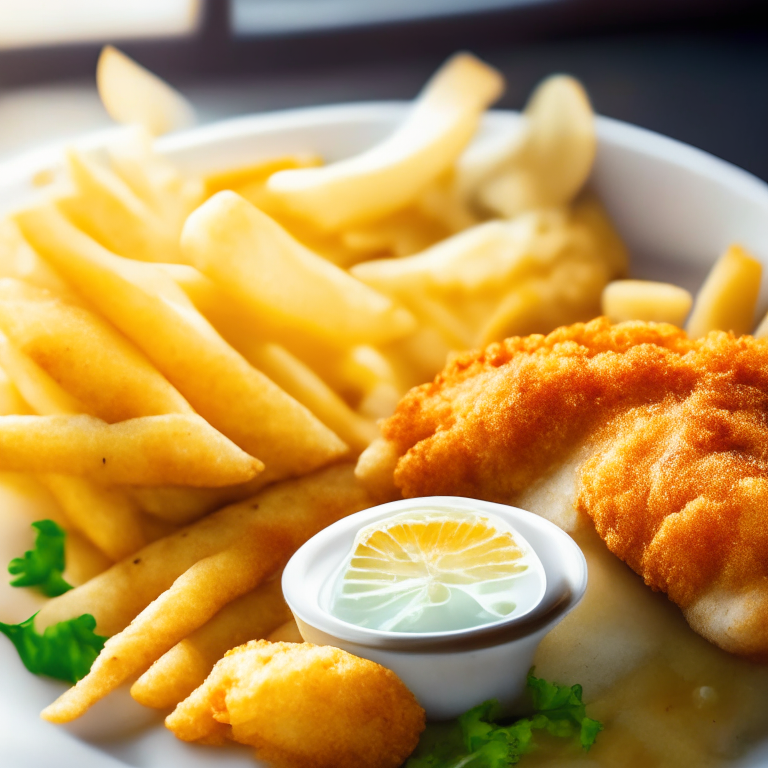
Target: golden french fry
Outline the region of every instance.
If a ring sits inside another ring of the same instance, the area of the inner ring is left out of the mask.
[[[309,219],[323,229],[336,230],[384,216],[407,205],[432,181],[448,170],[475,132],[482,111],[499,96],[503,88],[503,79],[497,71],[468,54],[458,54],[447,61],[426,85],[405,121],[387,140],[358,155],[324,167],[279,172],[270,177],[266,187],[290,212]]]
[[[203,518],[190,526],[149,544],[129,558],[117,563],[101,575],[77,588],[47,602],[36,618],[35,625],[41,631],[51,625],[88,613],[96,617],[98,634],[110,636],[122,631],[135,616],[172,585],[174,581],[197,562],[231,546],[246,534],[256,512],[252,506],[247,503],[228,507]]]
[[[99,58],[96,71],[96,80],[100,98],[110,117],[119,123],[142,125],[152,135],[156,136],[191,125],[195,120],[194,110],[188,101],[177,91],[155,75],[113,47],[105,45]]]
[[[359,457],[355,470],[355,476],[367,490],[376,503],[384,503],[401,498],[401,494],[394,482],[394,474],[400,454],[396,444],[379,436]]]
[[[270,642],[285,642],[300,643],[304,642],[295,619],[292,618],[283,624],[275,629],[266,639]]]
[[[464,312],[457,312],[443,302],[424,294],[413,292],[404,300],[423,326],[431,326],[437,330],[451,350],[462,350],[473,346],[473,333],[469,323],[462,316]],[[486,314],[490,308],[483,307],[480,314]]]
[[[756,338],[764,338],[768,337],[768,315],[767,313],[754,331],[752,335]]]
[[[155,265],[124,259],[109,252],[75,228],[52,205],[17,213],[17,218],[24,235],[36,250],[63,274],[109,319],[140,348],[201,416],[247,452],[262,459],[268,466],[265,479],[302,474],[341,456],[347,449],[345,444],[307,410],[252,367],[222,339],[168,274]]]
[[[388,361],[395,376],[394,383],[402,395],[411,388],[432,380],[444,367],[451,348],[446,341],[445,335],[433,327],[423,326],[412,336],[381,348],[382,353]]]
[[[0,367],[0,415],[19,415],[30,414],[31,416],[32,411],[13,382],[8,377],[5,372]],[[3,365],[2,358],[0,356],[0,365]]]
[[[172,586],[152,603],[122,632],[109,639],[87,676],[40,713],[43,718],[54,723],[66,723],[82,715],[94,704],[132,676],[147,669],[154,661],[185,637],[208,621],[225,605],[255,587],[279,566],[277,542],[271,537],[271,547],[263,546],[257,560],[253,542],[241,543],[197,562],[174,582]]]
[[[450,229],[435,218],[426,215],[415,205],[360,227],[347,229],[341,235],[343,244],[351,250],[359,252],[362,258],[394,256],[398,257],[409,256],[423,250],[439,241],[454,231]],[[425,199],[433,204],[436,193]]]
[[[226,505],[253,495],[261,487],[263,474],[246,483],[216,488],[194,488],[177,486],[159,487],[133,487],[128,490],[129,494],[137,503],[142,510],[157,519],[176,525],[187,525]]]
[[[455,175],[453,171],[434,182],[426,188],[415,202],[415,207],[425,215],[438,222],[446,229],[448,234],[454,234],[476,225],[480,222],[478,216],[472,211],[465,198],[457,189]]]
[[[259,369],[286,392],[308,408],[315,416],[344,440],[355,455],[363,450],[379,432],[374,423],[356,413],[318,376],[307,366],[280,345],[260,342],[241,329],[233,329],[231,334],[220,328],[225,337],[255,368]]]
[[[53,474],[40,474],[39,479],[49,490],[61,507],[70,523],[85,536],[113,562],[128,556],[145,546],[147,541],[138,507],[120,490],[96,484],[77,477]]]
[[[11,279],[0,280],[0,329],[9,336],[14,345],[42,368],[82,406],[78,409],[59,409],[58,413],[89,413],[109,422],[167,413],[193,413],[191,407],[135,346],[96,314],[84,308],[73,305],[42,290]]]
[[[15,221],[9,218],[0,219],[0,277],[7,277],[21,279],[36,286],[49,290],[58,296],[64,297],[72,303],[76,303],[80,300],[70,287],[29,245],[23,237]]]
[[[362,345],[342,349],[297,331],[285,328],[251,311],[248,306],[237,304],[215,283],[194,267],[173,264],[161,266],[184,291],[196,307],[224,337],[234,327],[258,327],[258,336],[280,345],[306,365],[337,393],[348,404],[355,404],[386,375],[381,372],[381,355],[377,364],[371,358],[372,346]]]
[[[502,217],[512,217],[526,210],[566,204],[574,197],[584,184],[590,172],[596,151],[596,137],[593,112],[586,93],[580,83],[573,78],[561,75],[548,78],[537,87],[526,106],[520,134],[511,136],[507,146],[496,147],[496,154],[469,151],[457,164],[457,185],[465,190],[475,185],[474,197],[483,207]]]
[[[183,230],[181,243],[184,258],[219,285],[236,300],[257,315],[266,317],[271,323],[308,334],[333,345],[344,346],[360,342],[385,342],[409,333],[414,327],[414,321],[407,311],[353,278],[346,272],[313,253],[296,241],[272,219],[232,192],[221,192],[209,200],[189,217]]]
[[[168,160],[153,150],[150,136],[144,129],[136,128],[120,139],[111,141],[106,148],[112,169],[133,192],[141,200],[156,214],[174,235],[178,236],[186,218],[205,198],[205,187],[201,179],[185,176]]]
[[[376,421],[387,418],[393,414],[397,405],[404,393],[394,383],[382,381],[376,385],[363,397],[358,406],[358,412],[365,417]]]
[[[151,485],[178,484],[199,487],[216,487],[248,481],[264,467],[261,463],[241,450],[196,415],[171,414],[132,419],[110,425],[94,417],[83,415],[37,416],[0,416],[0,468],[6,471],[67,474],[86,477],[104,483]]]
[[[35,413],[42,415],[71,415],[88,413],[86,406],[67,392],[44,370],[0,333],[0,363],[22,397]],[[20,415],[27,413],[27,408],[11,412]]]
[[[283,598],[279,577],[230,602],[209,621],[173,647],[156,661],[131,687],[131,696],[142,705],[155,708],[172,708],[204,682],[216,662],[229,650],[250,640],[265,638],[279,625],[288,620],[291,614]]]
[[[403,259],[387,259],[359,264],[352,268],[352,273],[368,284],[399,299],[427,325],[438,330],[448,346],[456,349],[486,344],[508,329],[530,325],[534,333],[550,323],[545,319],[551,308],[561,318],[574,317],[567,322],[589,319],[599,308],[600,291],[608,280],[621,274],[626,267],[626,251],[599,203],[592,197],[581,199],[572,209],[554,209],[529,212],[510,221],[491,221],[464,231],[419,254]],[[583,296],[560,281],[560,293],[550,293],[547,284],[547,275],[557,268],[564,276],[571,261],[573,275],[586,292]],[[568,303],[559,311],[557,302],[560,295]],[[537,315],[528,323],[521,320],[526,313]],[[547,305],[539,307],[539,299],[550,295]],[[587,262],[593,265],[587,275],[584,270]]]
[[[143,671],[175,645],[209,620],[228,603],[255,588],[279,570],[295,550],[312,535],[337,519],[370,506],[370,499],[363,489],[354,482],[352,465],[329,468],[299,479],[278,484],[239,506],[245,512],[250,511],[250,518],[242,527],[241,534],[235,544],[224,550],[200,560],[175,581],[171,587],[136,617],[127,629],[109,639],[89,674],[43,711],[42,716],[49,721],[59,723],[68,722],[80,716],[95,703],[132,676]]]
[[[62,575],[67,582],[75,587],[79,586],[94,578],[107,569],[112,565],[112,561],[83,535],[79,531],[68,529],[65,541],[65,557],[66,567]]]
[[[682,327],[693,302],[690,292],[673,284],[639,280],[620,280],[611,282],[604,288],[601,301],[602,311],[613,323],[635,320],[650,322],[666,322]]]
[[[762,270],[762,265],[743,248],[734,244],[716,261],[695,298],[693,307],[686,326],[686,331],[691,338],[698,338],[713,330],[730,331],[737,335],[748,334],[753,328],[755,308],[759,292]]]
[[[263,205],[269,198],[265,188],[266,182],[271,175],[278,171],[314,167],[322,165],[321,159],[315,155],[309,154],[297,154],[269,158],[244,166],[240,166],[208,174],[203,179],[206,197],[210,197],[221,191],[227,190],[234,191],[243,196],[256,206],[263,209]]]
[[[97,163],[74,151],[67,154],[69,173],[75,185],[76,194],[59,199],[59,206],[81,230],[113,252],[125,257],[150,262],[179,262],[178,238],[181,221],[169,221],[153,211],[122,179],[106,166]]]
[[[352,410],[342,398],[309,366],[279,344],[268,342],[262,339],[278,336],[293,341],[291,336],[274,327],[265,328],[247,307],[237,305],[214,282],[194,268],[181,265],[167,265],[163,268],[179,282],[199,309],[228,343],[252,365],[266,375],[292,397],[307,408],[356,452],[364,449],[377,433],[375,425]],[[332,351],[330,359],[338,358],[339,354]],[[253,331],[253,326],[259,327],[258,336]],[[330,364],[327,357],[325,368]]]
[[[111,560],[118,560],[137,550],[146,543],[145,526],[137,505],[119,490],[92,483],[84,479],[65,475],[43,474],[38,478],[48,489],[65,513],[69,524],[75,527],[93,544]],[[50,376],[0,334],[0,359],[26,402],[37,414],[54,415],[81,413],[79,403],[62,389]],[[15,413],[23,415],[29,410],[25,407]]]
[[[611,276],[603,262],[585,255],[581,258],[574,258],[555,264],[547,276],[541,278],[535,277],[525,280],[511,292],[496,308],[479,332],[479,347],[508,337],[550,332],[556,327],[590,319],[600,314],[600,295]]]

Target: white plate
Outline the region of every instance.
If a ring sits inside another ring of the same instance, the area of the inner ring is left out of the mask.
[[[768,185],[745,172],[696,149],[647,131],[606,118],[598,118],[599,149],[591,183],[608,208],[632,252],[634,275],[663,277],[695,289],[718,254],[733,241],[742,243],[768,266]],[[132,766],[151,768],[204,768],[255,765],[249,750],[194,747],[179,742],[162,727],[162,718],[132,702],[125,688],[114,693],[80,720],[65,729],[40,721],[37,713],[64,689],[63,685],[27,674],[10,643],[0,638],[0,767],[5,768],[113,768]],[[277,154],[310,150],[332,160],[356,153],[386,136],[402,117],[407,105],[378,103],[306,109],[231,120],[162,139],[157,146],[176,162],[192,170],[213,170],[247,164]],[[0,166],[0,213],[16,206],[36,192],[31,178],[37,171],[61,166],[61,147],[56,145],[22,157]],[[30,514],[24,497],[0,485],[0,567],[22,551],[29,537]],[[26,590],[14,590],[0,582],[0,618],[17,622],[32,613],[38,605]],[[515,112],[492,112],[485,117],[482,132],[509,131],[520,118]],[[768,767],[768,734],[763,744],[743,765]],[[84,146],[99,147],[112,132],[101,133],[84,139]]]

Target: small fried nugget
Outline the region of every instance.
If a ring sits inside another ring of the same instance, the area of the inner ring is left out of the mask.
[[[425,725],[425,714],[413,695],[393,672],[371,661],[359,658],[334,647],[278,642],[252,641],[231,651],[217,663],[208,679],[166,719],[166,726],[181,740],[223,745],[227,738],[256,747],[258,757],[283,768],[398,768],[413,750]]]

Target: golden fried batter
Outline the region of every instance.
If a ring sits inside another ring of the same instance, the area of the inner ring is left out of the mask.
[[[229,651],[216,665],[205,683],[189,696],[166,720],[167,727],[181,740],[221,745],[227,739],[254,746],[258,756],[282,768],[398,768],[414,749],[425,724],[425,714],[413,695],[393,672],[373,662],[359,658],[333,647],[321,647],[306,643],[253,641]]]
[[[433,382],[411,390],[383,426],[383,434],[398,457],[394,482],[405,497],[439,494],[473,496],[505,503],[518,503],[564,466],[574,479],[569,502],[591,517],[610,550],[628,563],[653,589],[666,591],[683,610],[693,629],[732,653],[768,658],[768,341],[716,332],[696,341],[670,325],[634,322],[613,326],[602,319],[558,329],[548,336],[516,337],[455,358]],[[545,487],[544,499],[554,497],[551,487]]]

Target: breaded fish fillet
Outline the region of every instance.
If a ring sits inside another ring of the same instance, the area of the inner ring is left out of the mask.
[[[670,325],[635,322],[612,326],[604,319],[557,329],[548,336],[517,337],[453,359],[434,382],[411,390],[382,428],[386,444],[373,448],[394,467],[394,483],[404,496],[461,495],[524,506],[573,530],[578,515],[589,515],[611,551],[629,564],[653,589],[668,592],[696,631],[727,651],[768,660],[768,341],[716,332],[696,341]],[[375,477],[375,462],[364,455],[359,466]],[[564,500],[574,509],[571,520],[562,511]]]

